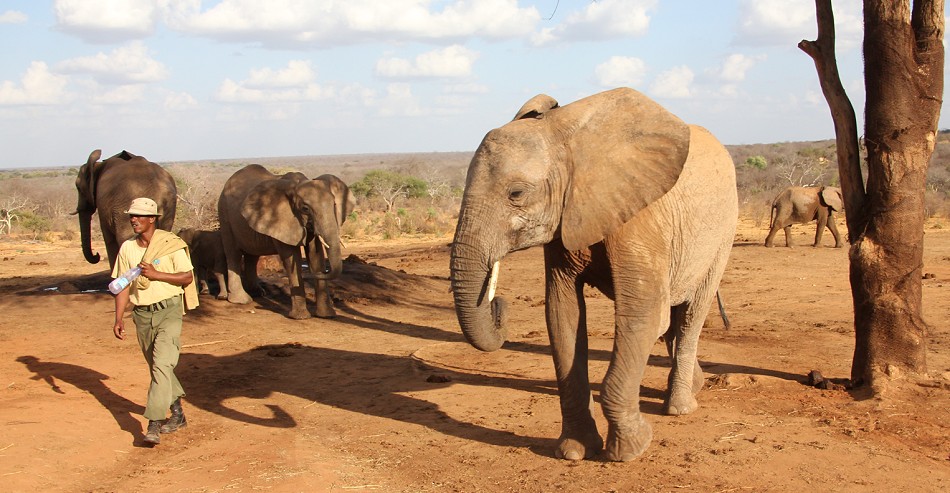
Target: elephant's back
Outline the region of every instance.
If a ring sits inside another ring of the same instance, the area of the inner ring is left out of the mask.
[[[111,158],[106,161],[96,185],[96,201],[101,219],[106,220],[115,228],[117,241],[121,242],[131,237],[133,233],[128,223],[126,213],[133,199],[141,197],[151,198],[158,204],[161,215],[158,222],[158,227],[165,230],[172,230],[177,208],[177,188],[174,179],[170,173],[162,167],[139,156],[129,160]],[[107,207],[100,205],[109,203]]]

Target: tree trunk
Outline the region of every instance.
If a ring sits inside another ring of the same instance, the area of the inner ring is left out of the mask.
[[[849,229],[850,253],[850,277],[855,316],[856,341],[851,378],[855,385],[869,384],[877,393],[882,375],[892,375],[895,369],[919,373],[926,373],[927,326],[922,317],[921,285],[923,252],[924,199],[926,172],[935,144],[943,91],[944,48],[942,43],[944,24],[944,0],[919,0],[914,3],[912,15],[908,1],[864,0],[865,35],[864,48],[866,94],[865,125],[868,171],[867,191],[862,190],[857,159],[857,146],[848,135],[842,138],[843,121],[850,117],[840,103],[844,90],[825,94],[832,109],[839,146],[838,156]],[[840,84],[834,64],[834,36],[830,0],[816,0],[819,30],[818,41],[803,41],[799,46],[815,59],[823,89]]]

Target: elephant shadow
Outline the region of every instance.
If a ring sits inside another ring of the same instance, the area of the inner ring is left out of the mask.
[[[142,425],[138,418],[144,411],[144,406],[135,403],[112,391],[104,382],[109,376],[81,366],[72,364],[48,361],[43,361],[33,355],[22,355],[15,360],[25,365],[28,370],[35,374],[30,379],[46,381],[52,392],[65,395],[67,391],[60,386],[58,382],[65,382],[92,395],[106,409],[110,412],[121,429],[127,432],[132,436],[134,445],[140,447],[146,447]]]
[[[436,389],[456,383],[517,389],[526,392],[556,394],[555,383],[512,377],[491,376],[432,368],[412,358],[318,347],[290,343],[261,346],[241,353],[225,356],[197,353],[182,353],[176,372],[187,387],[189,404],[229,420],[265,427],[292,428],[299,426],[297,414],[267,400],[275,394],[287,394],[309,402],[366,415],[397,420],[426,427],[443,434],[499,446],[528,447],[540,455],[550,455],[556,439],[525,436],[460,420],[448,414],[438,404],[404,394]],[[241,398],[261,401],[258,411],[246,412],[241,409],[254,409],[243,405],[237,410],[232,401]]]

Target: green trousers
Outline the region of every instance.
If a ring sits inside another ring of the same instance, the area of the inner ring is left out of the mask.
[[[166,306],[161,308],[138,306],[133,309],[132,317],[135,322],[138,342],[149,368],[151,378],[144,417],[151,421],[165,420],[171,404],[178,398],[186,394],[174,372],[179,360],[182,323],[181,296],[176,296],[165,301]]]

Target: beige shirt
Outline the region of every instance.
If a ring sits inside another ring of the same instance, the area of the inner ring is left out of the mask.
[[[129,287],[130,291],[130,302],[137,306],[153,304],[171,297],[180,295],[184,292],[182,287],[159,281],[151,281],[147,289],[139,289],[136,282],[132,282]],[[146,248],[139,246],[136,240],[132,238],[121,245],[111,277],[116,278],[138,264],[145,255]],[[192,271],[194,267],[184,248],[172,253],[158,258],[158,263],[154,265],[156,270],[167,273],[178,273]]]

